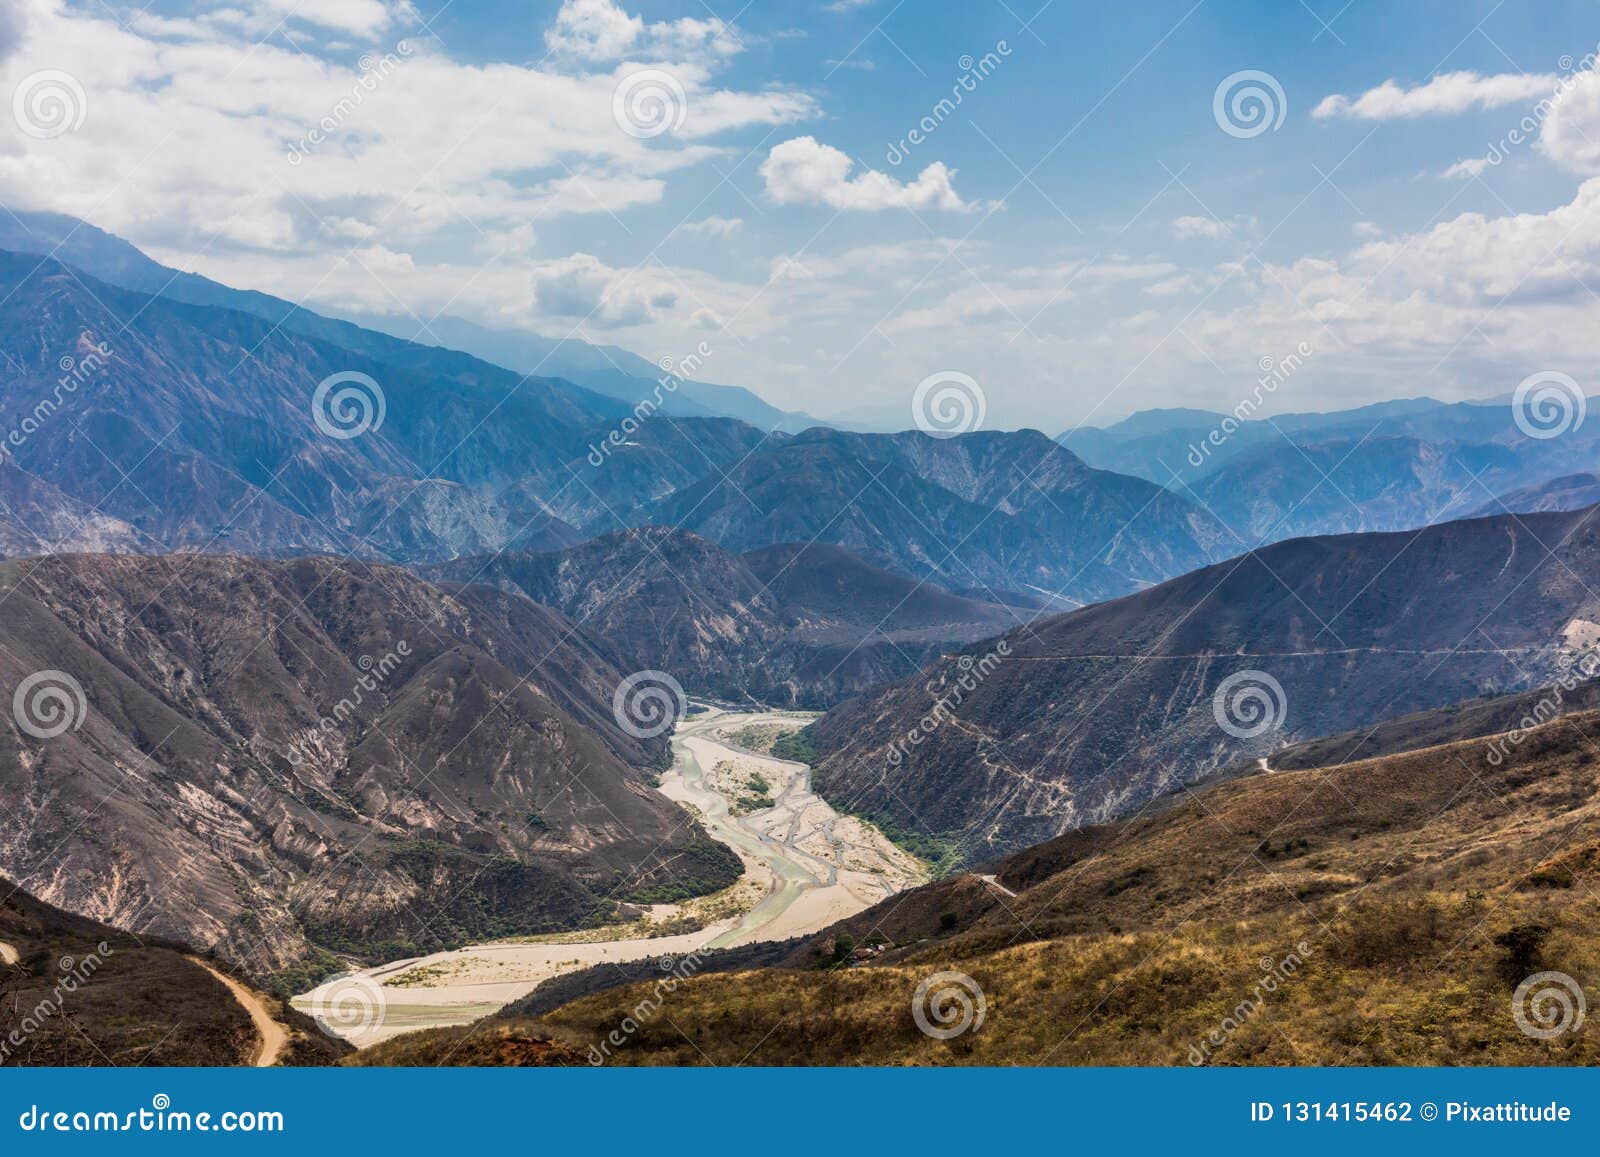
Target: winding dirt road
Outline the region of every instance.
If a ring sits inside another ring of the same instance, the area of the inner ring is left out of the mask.
[[[225,986],[249,1015],[261,1039],[252,1067],[272,1067],[278,1063],[288,1043],[288,1032],[274,1020],[258,996],[202,959],[191,956],[185,958],[202,968]]]

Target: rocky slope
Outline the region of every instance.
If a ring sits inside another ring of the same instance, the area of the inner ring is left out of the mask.
[[[1235,759],[1268,755],[1285,744],[1483,695],[1536,686],[1576,649],[1600,639],[1600,606],[1591,591],[1600,572],[1600,524],[1591,510],[1463,521],[1406,533],[1305,539],[1278,544],[1125,598],[1032,624],[1007,636],[1005,656],[983,643],[935,663],[917,676],[842,705],[810,729],[824,755],[817,784],[835,806],[863,811],[895,826],[957,841],[973,859],[1019,849],[1080,825],[1113,818]]]
[[[325,958],[322,948],[385,958],[466,938],[571,927],[635,896],[707,891],[738,877],[738,859],[647,786],[647,767],[665,764],[665,740],[634,738],[613,715],[612,695],[622,677],[609,650],[591,643],[558,613],[484,586],[444,593],[401,570],[322,559],[269,563],[228,556],[123,557],[55,556],[0,564],[0,685],[18,706],[0,718],[0,784],[10,817],[0,833],[0,868],[41,899],[111,924],[215,949],[258,976]]]
[[[801,707],[825,707],[878,683],[909,675],[946,647],[994,634],[1020,622],[1013,612],[991,604],[956,597],[933,586],[874,568],[837,546],[786,544],[738,556],[689,531],[647,527],[606,535],[564,552],[504,554],[459,560],[429,571],[441,580],[492,583],[558,609],[613,646],[633,667],[666,669],[692,690],[725,698]]]

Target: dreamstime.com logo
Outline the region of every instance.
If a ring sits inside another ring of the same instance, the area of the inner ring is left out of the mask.
[[[173,1109],[171,1096],[159,1092],[152,1099],[149,1107],[123,1112],[100,1110],[62,1110],[32,1105],[18,1117],[18,1126],[25,1133],[284,1133],[286,1128],[284,1113],[274,1110],[189,1111]]]
[[[1584,990],[1572,976],[1556,971],[1544,971],[1529,976],[1515,989],[1511,1004],[1513,1019],[1520,1031],[1531,1038],[1541,1040],[1552,1040],[1569,1033],[1576,1033],[1582,1028],[1586,1017],[1587,1006]]]
[[[87,115],[87,98],[84,88],[74,76],[62,70],[48,69],[33,73],[23,79],[14,91],[12,105],[14,120],[23,133],[36,139],[52,139],[75,131],[82,127]]]
[[[657,670],[645,670],[628,675],[616,688],[613,698],[613,713],[618,726],[635,738],[648,739],[660,736],[671,730],[677,720],[687,714],[688,707],[686,695],[680,683],[668,673]]]
[[[21,681],[14,691],[12,702],[13,716],[19,729],[38,740],[47,741],[81,728],[87,716],[88,709],[84,689],[77,679],[63,671],[51,669],[33,673]]]
[[[688,98],[682,83],[672,73],[659,69],[641,69],[624,76],[614,90],[612,108],[614,121],[623,132],[637,139],[648,139],[681,129],[687,116]]]
[[[1581,427],[1586,415],[1586,397],[1582,388],[1572,377],[1559,371],[1545,370],[1528,376],[1516,387],[1511,404],[1514,422],[1520,431],[1528,437],[1539,440],[1553,439]]]
[[[1218,126],[1228,135],[1241,139],[1253,138],[1281,127],[1287,112],[1287,100],[1283,87],[1273,75],[1259,70],[1241,70],[1224,78],[1215,89],[1213,100],[1213,115]]]
[[[385,989],[370,977],[360,973],[348,973],[327,982],[312,992],[308,1012],[327,1032],[347,1039],[365,1032],[382,1023],[387,1003]]]
[[[919,430],[934,437],[947,438],[974,431],[981,427],[986,413],[986,395],[977,381],[967,374],[951,370],[943,370],[924,378],[914,390],[911,406],[913,420]]]
[[[1308,342],[1301,341],[1292,353],[1281,359],[1264,356],[1258,360],[1259,376],[1249,396],[1240,400],[1230,413],[1200,440],[1189,444],[1186,460],[1195,469],[1202,467],[1214,450],[1225,444],[1240,428],[1244,422],[1251,420],[1264,403],[1266,395],[1274,394],[1288,379],[1302,367],[1315,350]]]
[[[1286,694],[1280,683],[1270,674],[1257,670],[1245,670],[1226,677],[1218,686],[1213,696],[1213,714],[1218,725],[1227,734],[1240,739],[1255,738],[1281,727],[1285,721],[1288,707]]]
[[[317,385],[312,398],[312,417],[318,429],[328,437],[338,440],[348,440],[381,428],[386,415],[386,398],[378,382],[367,374],[356,371],[345,371],[328,376]]]
[[[919,1030],[929,1037],[940,1040],[950,1040],[981,1028],[986,1014],[986,1001],[982,988],[972,976],[958,971],[941,971],[926,978],[918,985],[911,1002],[912,1016]]]

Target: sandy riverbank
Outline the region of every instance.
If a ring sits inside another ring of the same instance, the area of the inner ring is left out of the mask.
[[[840,815],[811,791],[809,767],[731,746],[725,736],[749,725],[801,725],[812,717],[788,712],[736,713],[713,709],[681,723],[673,742],[674,766],[662,779],[661,793],[698,813],[711,835],[733,847],[745,864],[745,878],[717,896],[651,909],[651,921],[657,926],[684,915],[716,915],[698,931],[651,937],[645,924],[617,930],[614,939],[592,939],[583,934],[481,945],[386,964],[332,981],[295,999],[296,1006],[311,1012],[320,1001],[335,1004],[341,992],[360,987],[375,1009],[347,1038],[360,1047],[418,1028],[470,1023],[523,996],[548,978],[594,965],[678,956],[699,949],[784,939],[816,932],[924,879],[921,864],[864,823]],[[764,787],[772,806],[749,810],[751,798],[760,798],[752,784]]]

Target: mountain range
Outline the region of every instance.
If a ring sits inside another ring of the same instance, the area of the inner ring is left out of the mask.
[[[914,678],[869,692],[824,716],[808,733],[824,757],[817,768],[817,786],[835,806],[959,843],[970,860],[1015,851],[1077,826],[1114,819],[1241,757],[1266,757],[1287,742],[1373,725],[1393,716],[1542,684],[1579,650],[1600,639],[1600,602],[1584,578],[1600,569],[1600,524],[1590,510],[1466,520],[1406,532],[1299,539],[1257,550],[1127,597],[1021,626],[1000,640],[977,643],[936,661]],[[1247,697],[1236,710],[1229,688]]]

